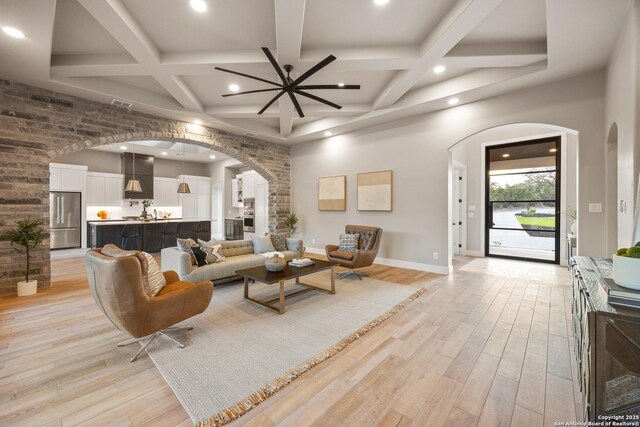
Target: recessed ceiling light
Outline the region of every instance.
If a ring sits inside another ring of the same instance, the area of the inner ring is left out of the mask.
[[[210,155],[210,157],[209,155],[210,159],[214,159],[217,157],[214,155]]]
[[[122,145],[123,146],[118,147],[122,150],[127,150],[127,146]]]
[[[194,121],[193,119],[193,123],[197,125],[201,125],[202,123],[203,122],[199,119],[195,119]]]
[[[164,156],[168,155],[168,152],[164,151],[160,153]]]
[[[339,82],[341,83],[338,83],[339,88],[340,87],[344,87],[345,84],[343,82]]]
[[[443,73],[446,69],[446,67],[442,65],[438,65],[433,68],[434,73],[438,74]]]
[[[14,38],[23,39],[25,38],[25,34],[21,31],[13,27],[7,26],[3,26],[2,29],[4,33]]]
[[[557,152],[557,148],[552,148],[549,150],[552,154],[553,153]]]
[[[190,6],[196,11],[200,13],[202,13],[206,11],[208,6],[207,7],[207,3],[203,0],[190,0]]]
[[[507,158],[511,156],[509,155],[511,154],[506,153],[502,154],[503,159],[504,158]]]
[[[448,104],[451,105],[455,105],[459,103],[459,99],[457,98],[451,98],[450,100],[449,98]]]
[[[330,131],[325,131],[324,134],[325,137],[329,137],[332,136],[332,132]]]
[[[230,91],[235,92],[239,91],[240,89],[239,85],[235,84],[230,84],[228,87]]]
[[[389,0],[374,0],[374,3],[379,6],[385,5],[390,2],[389,1]]]

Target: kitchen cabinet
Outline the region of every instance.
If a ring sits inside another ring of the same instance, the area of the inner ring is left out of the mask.
[[[105,207],[112,206],[122,206],[124,193],[124,176],[120,174],[113,174],[90,172],[87,175],[87,189],[86,194],[87,206]]]
[[[81,192],[84,190],[85,179],[87,172],[87,166],[72,165],[52,163],[49,167],[50,173],[50,191]]]
[[[240,208],[244,207],[243,200],[243,184],[242,175],[237,175],[237,177],[232,180],[232,190],[231,194],[232,200],[232,207],[236,208]]]
[[[242,240],[244,237],[243,224],[243,220],[240,218],[226,218],[225,221],[225,240]]]
[[[242,174],[243,195],[243,199],[255,199],[256,195],[256,187],[255,189],[256,181],[256,175],[257,175],[255,171],[247,171]]]
[[[211,180],[207,177],[203,177],[183,175],[178,177],[179,181],[185,180],[189,185],[191,193],[181,195],[182,211],[182,218],[186,219],[211,220]]]
[[[180,195],[177,191],[180,181],[179,179],[170,178],[156,177],[154,180],[154,206],[159,207],[179,207],[181,203]]]

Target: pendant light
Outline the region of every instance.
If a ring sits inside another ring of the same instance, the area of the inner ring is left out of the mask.
[[[136,179],[135,172],[135,142],[133,142],[133,158],[132,179],[129,180],[126,186],[125,191],[130,192],[142,192],[141,186],[139,180]]]
[[[185,145],[183,142],[183,153],[182,170],[183,182],[179,184],[178,188],[177,193],[185,194],[189,194],[190,193],[190,189],[188,183],[186,182],[185,175]]]

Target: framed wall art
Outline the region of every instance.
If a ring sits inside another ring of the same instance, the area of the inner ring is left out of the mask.
[[[320,211],[346,211],[346,175],[338,175],[340,176],[322,177],[318,178],[318,207]]]
[[[393,207],[393,170],[359,173],[357,177],[357,195],[358,211],[392,211]]]

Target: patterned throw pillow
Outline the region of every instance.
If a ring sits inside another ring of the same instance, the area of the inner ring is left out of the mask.
[[[287,236],[285,233],[274,233],[269,235],[272,243],[275,250],[276,251],[282,252],[287,250],[286,242]]]
[[[358,250],[359,234],[346,234],[342,233],[344,234],[340,234],[339,241],[339,251],[343,252],[354,253]]]
[[[206,259],[207,264],[212,264],[218,262],[224,261],[225,257],[223,253],[221,244],[217,244],[212,246],[203,246],[199,249],[206,253]]]
[[[190,254],[191,262],[192,265],[197,265],[197,261],[191,249],[193,247],[197,247],[198,245],[194,240],[190,238],[186,239],[177,238],[177,245],[178,249],[184,252],[186,252]]]
[[[196,259],[196,265],[199,267],[207,264],[206,258],[207,254],[199,247],[192,247],[191,250],[193,255]]]
[[[147,261],[147,274],[143,276],[143,284],[146,291],[150,296],[156,296],[160,291],[166,284],[166,280],[160,269],[159,265],[149,253],[143,252],[142,253],[145,257]]]

